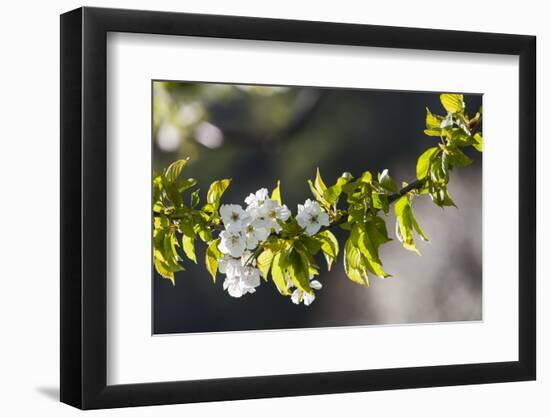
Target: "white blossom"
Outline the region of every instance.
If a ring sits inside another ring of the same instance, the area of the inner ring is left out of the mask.
[[[278,221],[280,220],[284,222],[290,217],[290,211],[286,205],[280,205],[274,200],[266,199],[260,208],[252,209],[250,211],[252,216],[259,225],[265,228],[269,231],[275,231],[276,233],[280,232],[282,228]]]
[[[232,297],[241,297],[245,294],[255,292],[261,281],[261,272],[256,266],[256,262],[251,251],[267,239],[272,231],[279,232],[281,228],[279,221],[287,221],[291,214],[286,205],[280,205],[277,201],[270,199],[266,188],[261,188],[256,192],[249,195],[245,200],[247,206],[245,211],[240,205],[231,204],[221,205],[220,213],[225,229],[219,234],[220,242],[217,247],[225,255],[219,260],[218,267],[219,272],[226,275],[223,287]]]
[[[223,289],[226,290],[231,297],[238,298],[243,297],[241,296],[245,294],[241,285],[240,278],[237,276],[232,276],[234,277],[227,276],[223,284]]]
[[[279,205],[276,201],[272,200],[268,200],[265,205],[266,207],[266,211],[265,220],[269,228],[274,230],[276,233],[280,232],[282,228],[278,221],[280,220],[286,222],[290,216],[290,211],[286,205]]]
[[[228,255],[224,255],[223,257],[219,259],[218,264],[218,272],[222,273],[232,277],[239,274],[239,269],[242,265],[241,264],[241,260],[232,257]]]
[[[255,249],[258,245],[260,243],[266,240],[270,233],[270,230],[264,227],[261,223],[256,220],[249,220],[243,229],[242,234],[245,240],[245,244],[247,249]]]
[[[260,273],[258,268],[251,266],[242,266],[241,282],[241,286],[245,294],[246,293],[254,293],[256,287],[260,286]]]
[[[298,304],[302,301],[308,307],[315,299],[315,295],[313,291],[311,293],[305,292],[300,289],[296,288],[291,295],[291,299],[294,304]],[[310,276],[310,282],[310,286],[312,290],[319,290],[322,288],[322,284],[317,280],[311,280],[314,276]],[[288,288],[292,288],[295,286],[287,275],[287,282]]]
[[[279,223],[279,220],[285,222],[290,216],[290,211],[286,205],[281,205],[276,201],[268,198],[268,190],[265,188],[261,188],[255,193],[249,195],[245,200],[248,205],[246,210],[255,221],[258,227],[262,227],[266,229],[270,232],[273,230],[277,233],[282,229]]]
[[[251,193],[247,198],[246,196],[245,202],[248,206],[249,209],[254,209],[261,208],[266,200],[268,199],[268,191],[266,188],[262,188],[255,192],[257,193]]]
[[[241,231],[248,220],[250,216],[240,205],[230,204],[226,204],[221,206],[220,211],[220,215],[226,230],[235,233]]]
[[[243,254],[246,245],[245,240],[240,233],[233,233],[227,230],[225,230],[220,233],[221,240],[218,246],[219,250],[224,254],[228,254],[235,258],[240,258]]]
[[[329,219],[328,214],[321,210],[321,208],[317,202],[307,199],[303,205],[299,204],[298,207],[298,212],[296,219],[300,227],[304,228],[306,234],[310,236],[318,232],[321,226],[329,226]]]
[[[226,274],[226,279],[224,280],[223,287],[232,297],[238,298],[248,293],[254,293],[256,287],[260,286],[260,273],[259,269],[255,267],[255,262],[253,261],[249,262],[251,256],[252,256],[251,252],[245,251],[240,259],[236,259],[226,255],[219,262],[218,268],[220,272]]]

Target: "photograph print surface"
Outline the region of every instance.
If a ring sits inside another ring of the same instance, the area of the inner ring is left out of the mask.
[[[457,92],[425,92],[232,84],[154,80],[152,84],[152,166],[153,334],[166,334],[475,321],[482,319],[482,95]]]

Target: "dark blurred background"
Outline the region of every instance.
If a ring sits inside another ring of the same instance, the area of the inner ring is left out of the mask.
[[[281,180],[283,201],[295,215],[297,204],[311,197],[306,179],[314,178],[316,167],[320,169],[326,183],[331,185],[344,170],[358,175],[367,169],[374,173],[388,168],[396,183],[415,180],[416,158],[427,148],[436,144],[438,139],[424,135],[426,107],[435,113],[444,114],[438,93],[297,87],[277,87],[153,81],[153,169],[161,170],[177,158],[191,157],[184,174],[198,179],[203,201],[208,185],[216,179],[233,178],[232,184],[221,201],[244,205],[244,197],[262,187],[273,188],[277,180]],[[395,277],[383,280],[373,276],[367,289],[346,279],[342,264],[342,250],[336,265],[331,272],[326,272],[324,260],[320,259],[322,288],[312,306],[296,305],[278,293],[272,282],[263,282],[256,292],[236,300],[222,290],[223,275],[214,285],[204,266],[204,244],[197,242],[198,266],[185,259],[186,270],[177,274],[175,286],[155,273],[153,278],[154,306],[153,316],[154,334],[383,324],[394,324],[482,320],[482,314],[482,159],[478,152],[467,152],[475,161],[473,165],[453,172],[448,190],[459,208],[439,209],[426,197],[416,199],[413,206],[418,219],[431,241],[418,243],[422,257],[403,249],[395,237],[394,216],[387,218],[388,229],[394,241],[382,246],[381,255],[385,269]],[[473,116],[481,105],[482,95],[465,95],[468,113]]]

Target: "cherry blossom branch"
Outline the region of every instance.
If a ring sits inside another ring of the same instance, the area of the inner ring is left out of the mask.
[[[419,189],[423,187],[425,183],[425,180],[415,180],[395,193],[388,196],[388,203],[391,204],[408,193]],[[318,233],[327,230],[333,229],[347,222],[347,210],[339,210],[339,217],[327,227],[322,227]],[[470,135],[472,136],[482,127],[482,118],[480,114],[478,118],[472,119],[473,124],[469,126],[470,130]],[[224,230],[224,224],[221,220],[217,223],[208,225],[212,231],[219,231]],[[183,215],[167,215],[168,218],[172,220],[179,220],[183,218]],[[153,212],[155,217],[159,217],[160,213]]]

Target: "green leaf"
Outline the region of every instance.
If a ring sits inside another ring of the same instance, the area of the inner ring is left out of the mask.
[[[361,183],[358,179],[357,181],[350,182],[345,185],[342,187],[342,191],[348,195],[348,197],[353,196]]]
[[[275,253],[272,261],[271,271],[272,279],[277,288],[282,295],[290,295],[289,287],[286,278],[286,271],[287,265],[285,252],[280,251]]]
[[[180,193],[196,185],[198,181],[196,179],[192,178],[185,178],[174,181],[174,184],[176,188]]]
[[[315,255],[321,248],[321,243],[314,237],[303,235],[298,239],[300,240],[295,241],[295,245],[300,248],[299,249],[312,255]]]
[[[277,184],[271,195],[271,199],[275,201],[280,205],[282,205],[282,202],[280,190],[280,182],[278,179]]]
[[[317,234],[313,237],[321,244],[321,249],[324,255],[327,265],[327,269],[330,271],[333,263],[336,259],[338,255],[339,249],[339,245],[338,241],[332,232],[326,230]]]
[[[443,169],[443,156],[440,158],[435,158],[432,163],[430,167],[430,179],[433,183],[442,184],[446,184],[448,181],[448,170]],[[445,163],[449,163],[446,157],[445,159]]]
[[[388,234],[385,220],[377,216],[369,217],[365,224],[366,232],[374,244],[377,248],[382,245],[391,241],[392,239],[389,238]]]
[[[396,233],[399,239],[405,248],[414,252],[420,255],[420,253],[417,249],[414,237],[413,230],[424,240],[429,240],[418,224],[414,215],[409,197],[406,195],[397,200],[394,207],[397,220],[396,223]]]
[[[438,137],[442,135],[442,130],[440,129],[425,129],[424,132],[427,136],[436,136]]]
[[[205,227],[200,229],[199,229],[197,233],[199,237],[202,241],[206,243],[211,241],[213,237],[212,235],[212,231],[207,227]]]
[[[429,171],[430,166],[433,159],[437,154],[439,150],[438,146],[429,148],[418,158],[416,167],[417,179],[421,180],[425,178]]]
[[[272,262],[274,258],[274,254],[272,250],[268,248],[265,248],[256,259],[256,264],[263,276],[265,281],[267,281]]]
[[[446,180],[446,182],[448,182],[449,176],[449,172],[450,164],[449,162],[447,153],[443,152],[442,156],[441,157],[441,169],[444,176]]]
[[[444,197],[441,205],[444,206],[452,206],[457,207],[453,200],[451,198],[449,193],[448,192],[447,188],[445,188],[444,191]]]
[[[478,132],[473,135],[474,143],[473,145],[475,149],[479,152],[482,152],[483,150],[483,142],[482,135]]]
[[[163,188],[168,198],[172,203],[176,207],[181,207],[183,204],[180,193],[179,193],[177,188],[174,183],[169,181],[164,175],[161,178]]]
[[[462,94],[441,94],[440,99],[443,106],[447,112],[454,113],[462,112],[465,107]]]
[[[365,267],[373,273],[378,276],[384,278],[392,276],[386,272],[382,268],[382,263],[379,257],[378,249],[378,245],[376,245],[367,232],[366,224],[357,224],[358,232],[358,237],[357,246],[363,256],[367,262],[365,262]]]
[[[472,137],[466,132],[460,128],[454,128],[450,131],[449,140],[449,144],[454,146],[465,147],[473,144],[474,142]]]
[[[191,238],[194,238],[196,234],[194,229],[193,226],[194,223],[192,219],[188,218],[184,218],[179,222],[178,227],[178,231],[183,234],[186,235]]]
[[[361,176],[358,180],[358,182],[369,184],[373,183],[372,182],[372,173],[369,171],[364,171]]]
[[[429,241],[428,237],[427,236],[418,224],[416,219],[413,213],[412,212],[412,207],[410,215],[411,217],[411,222],[415,231],[420,237],[421,239],[425,241]]]
[[[297,288],[305,292],[311,293],[311,289],[309,283],[309,262],[307,256],[295,248],[292,248],[288,256],[288,262],[287,271],[292,281]]]
[[[452,206],[456,207],[456,205],[450,196],[446,187],[442,186],[443,187],[434,187],[430,189],[430,195],[433,200],[437,205],[441,207]]]
[[[197,263],[197,260],[195,250],[194,238],[190,237],[186,235],[183,235],[182,242],[183,249],[186,255],[189,259],[195,263]]]
[[[176,249],[177,243],[177,239],[174,232],[162,227],[167,227],[168,218],[163,217],[155,219],[155,228],[153,232],[153,257],[154,265],[157,271],[161,276],[170,280],[174,286],[175,280],[174,273],[183,270],[183,268],[179,263],[181,259],[178,254]]]
[[[314,239],[318,240],[321,245],[321,250],[331,257],[336,258],[339,252],[339,246],[338,241],[332,232],[328,230],[324,230],[324,231],[316,234]]]
[[[196,189],[191,193],[191,197],[190,206],[193,208],[197,207],[199,205],[200,201],[200,189]]]
[[[414,238],[412,221],[409,214],[410,202],[408,196],[403,196],[394,204],[394,209],[397,220],[396,225],[396,233],[398,238],[405,248],[414,252],[420,255],[419,251],[417,250]]]
[[[213,182],[209,188],[207,195],[207,201],[213,208],[216,212],[219,206],[221,198],[223,194],[226,190],[230,184],[231,180],[229,179],[216,180],[218,181]]]
[[[432,114],[428,108],[426,108],[427,113],[426,116],[426,130],[434,131],[438,131],[439,133],[435,135],[440,137],[441,128],[440,130],[441,123],[443,119],[441,116],[439,116]]]
[[[374,193],[372,194],[373,202],[373,206],[378,209],[382,210],[385,214],[389,213],[390,204],[388,198],[389,197],[385,194],[379,193]]]
[[[474,161],[466,155],[460,149],[456,147],[447,147],[445,151],[446,151],[448,160],[451,166],[464,167],[469,165]]]
[[[155,256],[154,259],[154,264],[155,268],[159,274],[160,275],[164,278],[168,279],[171,281],[172,285],[175,285],[175,279],[174,272],[171,271],[168,267],[165,262],[164,262],[159,258]]]
[[[363,221],[365,216],[365,212],[366,208],[363,200],[362,202],[351,205],[348,208],[348,222],[354,222]]]
[[[278,220],[278,223],[282,228],[283,233],[290,236],[296,235],[301,233],[303,229],[298,224],[296,219],[291,217],[287,222],[281,221],[283,220]]]
[[[162,196],[162,192],[163,188],[162,183],[162,176],[156,176],[153,181],[153,202],[154,202],[153,206],[154,206],[153,210],[158,213],[161,212],[164,207],[164,205],[161,200]]]
[[[354,241],[357,241],[356,233],[356,227],[354,227],[344,246],[344,270],[349,279],[354,282],[363,286],[368,285],[368,277],[360,251],[354,243]]]
[[[219,238],[212,241],[207,248],[205,258],[206,267],[208,271],[212,277],[214,283],[216,280],[216,275],[218,267],[219,260],[222,256],[222,254],[218,248],[218,245],[220,240]]]
[[[320,174],[320,172],[319,168],[317,168],[315,181],[314,184],[316,190],[322,195],[327,188]]]
[[[311,191],[315,198],[320,204],[326,208],[330,208],[330,205],[325,199],[323,195],[316,188],[311,180],[307,180]]]
[[[186,165],[189,159],[187,158],[188,159],[183,159],[176,161],[169,165],[164,174],[164,176],[170,183],[174,183],[179,177],[183,169]]]
[[[398,193],[399,191],[398,187],[388,173],[388,169],[384,169],[382,173],[378,175],[378,181],[380,184],[384,189],[393,193]]]
[[[328,204],[331,205],[337,202],[341,193],[342,193],[342,188],[350,181],[350,177],[346,175],[342,175],[344,176],[339,177],[336,183],[332,186],[326,189],[324,193],[324,197]]]
[[[179,246],[175,233],[170,232],[165,234],[164,239],[164,252],[165,258],[167,262],[172,264],[174,267],[179,268],[179,263],[178,263],[181,259],[177,251],[177,246]]]
[[[299,240],[295,240],[293,243],[295,250],[307,259],[309,272],[308,277],[312,274],[317,275],[319,267],[316,263],[314,256],[320,249],[321,244],[314,239],[310,237],[306,236],[301,236]]]

